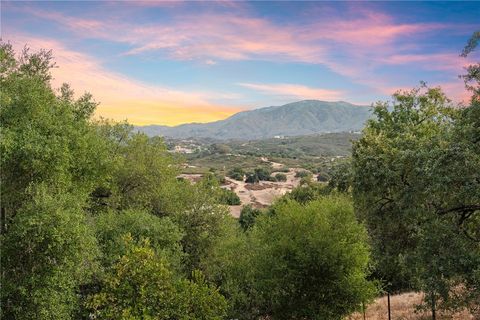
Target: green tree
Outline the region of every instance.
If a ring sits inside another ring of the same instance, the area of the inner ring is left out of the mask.
[[[242,207],[242,208],[239,219],[238,221],[243,230],[247,230],[251,228],[255,223],[256,218],[262,213],[261,210],[254,208],[250,205],[246,205]]]
[[[238,181],[243,181],[245,173],[243,169],[238,167],[236,167],[232,169],[227,173],[227,176]]]
[[[27,190],[33,183],[46,183],[70,192],[89,194],[108,175],[110,164],[107,141],[101,139],[95,125],[89,120],[97,104],[93,100],[90,94],[86,94],[75,100],[73,92],[67,85],[62,86],[58,93],[50,85],[50,70],[54,65],[51,52],[41,50],[33,54],[26,48],[17,59],[11,45],[0,42],[0,85],[2,89],[0,108],[0,120],[2,124],[0,146],[1,157],[0,161],[1,199],[2,230],[4,230],[19,208],[28,196]]]
[[[109,211],[98,215],[94,219],[95,234],[102,252],[102,264],[107,267],[110,266],[120,258],[126,251],[124,237],[127,233],[136,241],[147,238],[149,239],[149,244],[156,254],[166,257],[170,263],[179,270],[183,258],[181,242],[184,235],[177,225],[168,217],[158,217],[144,211],[132,210],[127,210],[122,212]]]
[[[311,201],[316,200],[326,195],[329,191],[323,184],[319,183],[310,182],[298,186],[293,189],[290,193],[284,196],[285,199],[291,199],[300,203],[305,204]]]
[[[335,189],[341,192],[348,192],[352,184],[352,175],[353,177],[352,169],[352,165],[350,159],[348,160],[339,162],[334,164],[334,165],[330,170],[330,178],[328,182],[328,187],[331,189]]]
[[[471,101],[473,105],[477,104],[480,100],[480,61],[475,64],[471,65],[467,67],[467,73],[460,77],[464,79],[466,87],[469,90],[473,93]],[[480,30],[473,33],[467,44],[463,50],[461,56],[466,57],[472,54],[476,49],[480,40]]]
[[[247,173],[246,176],[245,182],[248,183],[259,183],[260,180],[258,176],[254,173]]]
[[[79,309],[79,293],[81,285],[87,283],[95,267],[94,259],[99,251],[92,231],[86,220],[82,209],[83,201],[77,194],[64,194],[50,187],[40,186],[30,193],[31,199],[20,208],[12,221],[11,226],[2,239],[2,271],[1,306],[2,318],[9,319],[72,319]]]
[[[220,189],[219,194],[220,192],[219,198],[219,202],[220,204],[231,205],[240,205],[241,203],[240,199],[237,194],[233,191],[229,189],[219,188]]]
[[[283,173],[278,173],[275,175],[275,179],[280,182],[284,182],[287,181],[287,176]]]
[[[293,201],[288,201],[278,206],[274,216],[260,215],[250,232],[230,237],[220,242],[212,254],[211,269],[207,268],[207,274],[221,283],[221,290],[231,302],[232,308],[230,316],[242,319],[250,319],[258,317],[267,317],[275,319],[341,319],[359,308],[362,302],[369,302],[376,292],[375,285],[367,280],[370,253],[365,228],[356,221],[350,201],[344,197],[329,197],[309,203],[305,206]]]
[[[395,94],[392,105],[380,103],[374,107],[376,118],[369,121],[360,140],[353,145],[353,193],[358,214],[366,221],[374,246],[374,253],[377,263],[376,275],[385,281],[388,290],[422,289],[428,293],[427,304],[431,304],[433,296],[439,307],[446,308],[478,305],[478,276],[471,276],[478,273],[479,239],[480,182],[479,178],[480,166],[478,139],[478,108],[473,100],[472,106],[462,109],[453,108],[440,89],[424,88]],[[447,236],[451,238],[446,246]]]
[[[451,115],[453,111],[443,93],[438,89],[428,89],[424,94],[418,89],[408,92],[395,94],[392,104],[378,103],[374,108],[375,119],[368,122],[361,139],[354,143],[353,152],[353,193],[357,210],[360,216],[366,220],[374,245],[378,276],[388,285],[388,290],[399,290],[414,288],[412,269],[408,267],[411,263],[405,259],[416,246],[417,218],[422,211],[410,207],[423,204],[431,198],[431,194],[425,193],[425,188],[428,184],[419,165],[427,160],[434,144],[440,144],[439,136],[451,126]]]
[[[179,172],[178,167],[175,161],[167,150],[161,138],[148,138],[145,134],[129,134],[126,139],[118,141],[116,147],[116,153],[119,158],[119,162],[112,178],[111,186],[110,207],[117,209],[146,209],[159,216],[163,216],[168,215],[175,211],[177,203],[175,200],[180,196],[179,188],[183,185],[177,181],[176,177]]]
[[[100,292],[91,296],[88,305],[97,319],[217,319],[222,319],[226,309],[226,301],[216,290],[206,284],[203,277],[198,272],[194,274],[192,281],[179,277],[171,270],[168,262],[165,258],[158,256],[150,246],[148,240],[142,241],[139,245],[135,245],[133,239],[127,235],[125,239],[127,251],[107,273],[103,281],[102,288]]]

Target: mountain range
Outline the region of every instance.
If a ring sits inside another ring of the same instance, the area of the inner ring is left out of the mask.
[[[164,136],[174,138],[211,138],[225,140],[252,140],[270,138],[277,136],[296,136],[320,133],[337,132],[360,131],[366,122],[372,115],[369,107],[356,105],[344,101],[330,102],[315,100],[304,100],[279,106],[274,106],[239,112],[226,119],[208,123],[190,123],[171,127],[159,125],[138,126],[136,129],[150,136]]]

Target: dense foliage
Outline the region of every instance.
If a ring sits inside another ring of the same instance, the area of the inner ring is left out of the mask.
[[[471,66],[464,78],[473,94],[468,106],[453,106],[439,88],[422,87],[408,92],[397,92],[390,103],[379,103],[374,107],[375,119],[369,121],[360,140],[353,144],[352,177],[348,179],[337,179],[336,187],[343,189],[351,183],[358,215],[366,222],[373,244],[376,267],[376,276],[383,280],[387,290],[394,291],[421,289],[428,293],[426,303],[432,307],[451,309],[467,307],[477,311],[480,304],[480,215],[480,128],[479,124],[480,112],[478,81],[479,77],[476,66]],[[471,41],[464,52],[469,53],[477,42]]]
[[[245,319],[270,316],[276,319],[340,319],[357,309],[364,302],[368,302],[375,294],[375,285],[366,280],[369,262],[369,253],[366,230],[356,221],[351,203],[348,198],[331,196],[311,202],[304,206],[294,201],[287,201],[277,206],[274,215],[258,215],[254,224],[240,235],[223,239],[214,250],[207,269],[214,280],[225,284],[220,289],[231,302],[231,317]]]
[[[1,86],[2,90],[0,116],[2,124],[1,154],[2,280],[1,295],[2,317],[10,319],[57,319],[86,318],[104,308],[97,298],[106,294],[111,299],[127,306],[135,301],[136,297],[129,297],[111,287],[115,274],[110,273],[115,270],[132,279],[129,284],[143,285],[141,281],[151,281],[152,285],[168,285],[166,278],[141,279],[137,277],[143,272],[148,276],[148,261],[134,260],[139,257],[122,240],[127,233],[136,243],[148,239],[149,247],[144,249],[156,264],[157,259],[169,269],[186,308],[178,310],[179,317],[204,318],[221,318],[224,312],[225,300],[215,290],[203,281],[196,269],[215,239],[221,234],[226,215],[225,208],[217,203],[216,191],[205,184],[194,185],[177,180],[178,164],[167,151],[161,139],[134,133],[128,124],[93,120],[92,116],[97,105],[89,94],[74,99],[74,92],[65,84],[57,91],[50,84],[50,69],[53,65],[51,52],[41,51],[33,54],[26,50],[17,58],[10,45],[2,43],[0,49]],[[137,307],[149,309],[158,302],[149,300]],[[146,263],[145,269],[124,262],[129,258],[141,264]],[[168,308],[159,303],[155,310],[168,315]],[[130,312],[112,305],[114,312]],[[138,313],[132,312],[131,318],[144,318]]]
[[[232,169],[226,174],[231,178],[239,181],[243,181],[244,179],[245,171],[241,168],[236,167]]]
[[[479,64],[470,66],[463,78],[472,95],[468,105],[454,106],[439,88],[420,88],[395,94],[392,101],[377,103],[360,139],[355,142],[351,159],[339,161],[325,172],[312,167],[312,172],[321,172],[323,183],[313,182],[309,171],[300,172],[301,184],[268,208],[260,210],[245,205],[238,221],[229,216],[226,205],[238,205],[241,201],[234,192],[220,187],[225,177],[210,173],[194,184],[178,178],[180,163],[166,148],[162,139],[135,133],[129,124],[93,119],[97,104],[89,93],[77,97],[67,84],[56,90],[51,85],[52,54],[46,50],[33,53],[26,49],[17,57],[10,44],[0,43],[0,120],[2,124],[0,145],[1,217],[1,318],[10,319],[342,319],[372,300],[379,292],[378,283],[387,291],[421,290],[426,293],[426,305],[433,308],[452,309],[468,308],[479,313],[480,297],[480,88]],[[246,182],[285,180],[284,173],[272,177],[269,169],[258,166],[254,171],[246,174]],[[461,55],[473,54],[480,36],[477,31]],[[243,180],[245,172],[238,167],[227,173],[232,179]],[[225,156],[230,154],[230,146],[219,144],[213,147]]]
[[[57,90],[51,86],[50,70],[54,65],[50,51],[31,53],[26,50],[17,57],[8,43],[0,46],[0,80],[2,88],[0,118],[2,124],[1,155],[1,264],[1,318],[12,319],[223,319],[228,315],[242,314],[242,318],[259,316],[278,318],[299,317],[338,318],[357,309],[360,303],[372,297],[374,286],[367,281],[369,250],[364,229],[353,217],[350,205],[340,199],[330,200],[305,208],[291,200],[274,215],[259,215],[259,211],[248,207],[243,210],[240,224],[227,214],[227,206],[241,204],[238,197],[233,191],[220,188],[224,178],[211,173],[195,184],[177,178],[181,164],[166,148],[162,138],[150,138],[134,131],[129,124],[92,119],[97,104],[88,93],[78,98],[67,84]],[[275,180],[265,168],[257,167],[252,174],[255,180]],[[287,253],[300,263],[291,270],[286,270],[295,261],[284,258]],[[242,169],[232,171],[232,176],[243,179]],[[276,239],[272,247],[265,246],[270,236]],[[223,145],[217,145],[218,152],[229,153]],[[325,285],[325,290],[318,293],[315,287]],[[234,242],[239,247],[227,247]],[[333,223],[343,226],[335,229]]]

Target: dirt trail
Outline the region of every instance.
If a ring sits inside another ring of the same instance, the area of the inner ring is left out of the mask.
[[[230,212],[233,216],[239,218],[241,210],[244,205],[251,205],[256,208],[262,208],[271,205],[275,200],[299,185],[300,181],[300,178],[295,177],[296,173],[305,169],[297,168],[290,168],[288,172],[282,172],[286,175],[287,180],[283,182],[273,182],[261,181],[257,184],[251,184],[225,177],[226,182],[222,187],[234,191],[239,197],[241,201],[241,205],[235,206],[229,206]],[[278,170],[285,167],[282,163],[273,162],[265,157],[260,158],[263,162],[270,163],[273,169],[272,176],[280,172],[274,170]],[[195,183],[201,179],[202,174],[182,174],[181,177]]]
[[[273,169],[279,169],[284,167],[284,165],[283,164],[271,161],[267,158],[265,157],[261,157],[261,160],[264,162],[270,163]]]
[[[287,181],[283,182],[273,182],[261,181],[257,184],[248,184],[243,181],[239,181],[226,177],[226,184],[223,186],[232,190],[238,195],[241,201],[241,205],[237,206],[230,206],[230,212],[235,217],[239,217],[242,206],[249,204],[256,208],[260,208],[268,206],[276,199],[298,186],[300,179],[295,177],[295,175],[298,170],[297,168],[291,168],[288,173],[285,173],[287,177]],[[274,175],[278,172],[273,172],[272,175]],[[278,164],[282,167],[284,165]]]

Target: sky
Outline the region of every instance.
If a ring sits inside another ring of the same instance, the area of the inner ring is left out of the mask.
[[[466,101],[468,96],[458,75],[463,73],[464,66],[478,59],[478,54],[463,59],[459,54],[473,32],[480,29],[480,2],[362,2],[310,2],[292,1],[270,2],[224,1],[120,1],[67,1],[1,2],[1,39],[11,43],[18,53],[26,44],[32,50],[51,49],[58,67],[53,70],[53,86],[58,87],[65,82],[70,83],[78,95],[89,91],[100,104],[95,116],[127,121],[137,125],[157,124],[170,125],[193,122],[207,122],[223,119],[239,111],[309,99],[349,102],[367,106],[379,100],[388,100],[395,91],[412,89],[424,81],[431,86],[441,86],[454,102]]]

